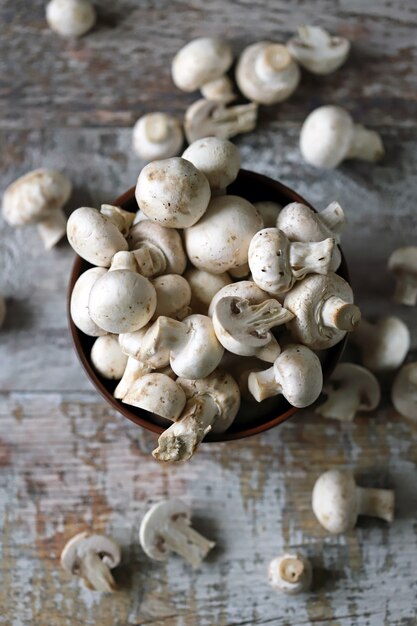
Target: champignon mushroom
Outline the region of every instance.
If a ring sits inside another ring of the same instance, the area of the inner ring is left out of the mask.
[[[50,28],[61,36],[68,37],[80,37],[88,32],[94,26],[96,19],[96,13],[94,7],[89,0],[51,0],[46,7],[46,19]]]
[[[106,204],[101,205],[100,213],[108,218],[118,229],[124,237],[127,237],[133,223],[135,216],[135,214],[129,211],[127,211],[117,206]]]
[[[262,289],[275,296],[282,294],[290,290],[296,281],[300,280],[309,274],[328,274],[335,242],[331,237],[319,242],[304,243],[298,242],[291,242],[282,231],[276,228],[265,228],[256,233],[250,243],[248,254],[248,261],[254,282]]]
[[[165,273],[174,274],[182,274],[186,267],[187,261],[180,235],[175,229],[165,227],[146,219],[135,224],[131,229],[128,239],[129,247],[133,252],[141,274],[146,277],[150,277]]]
[[[225,286],[233,282],[227,273],[219,274],[212,274],[208,272],[191,267],[185,271],[184,277],[190,285],[191,291],[191,300],[190,304],[192,312],[207,315],[210,303],[217,292]]]
[[[181,321],[191,313],[190,305],[191,297],[191,289],[186,279],[179,275],[175,274],[166,274],[156,278],[151,281],[155,289],[157,298],[157,302],[155,311],[151,321],[155,321],[160,316],[164,316]]]
[[[236,99],[237,97],[234,91],[233,81],[226,75],[222,76],[204,84],[201,88],[201,93],[204,99],[218,103],[227,104]]]
[[[93,267],[80,275],[75,284],[72,291],[70,303],[70,312],[71,318],[77,328],[81,330],[84,334],[95,337],[105,335],[106,331],[100,328],[93,321],[90,316],[88,306],[89,298],[92,287],[97,280],[102,276],[107,273],[107,269],[100,267]]]
[[[331,73],[338,69],[346,60],[349,54],[350,48],[350,43],[348,39],[338,36],[333,36],[324,29],[317,26],[303,26],[298,29],[298,36],[293,37],[287,42],[287,46],[293,58],[304,68],[315,74],[322,75],[326,75]]]
[[[246,48],[241,55],[237,64],[235,77],[240,91],[250,100],[257,103],[268,105],[284,101],[294,92],[299,83],[300,77],[300,71],[298,65],[292,58],[288,49],[283,45],[266,41],[261,41]]]
[[[74,536],[65,546],[61,554],[61,566],[67,571],[82,578],[84,583],[87,588],[106,593],[114,591],[116,587],[115,582],[110,571],[120,563],[121,557],[120,548],[114,540],[105,536],[84,531]]]
[[[155,458],[160,461],[182,461],[190,459],[205,436],[210,432],[221,433],[227,430],[234,420],[239,409],[240,403],[240,393],[238,385],[229,374],[215,371],[208,377],[201,379],[192,379],[178,378],[177,383],[184,391],[187,398],[187,403],[180,417],[167,429],[160,436],[158,440],[158,446],[152,453]]]
[[[417,421],[417,362],[412,362],[403,366],[397,374],[392,387],[391,394],[392,403],[397,411],[402,415],[415,421]]]
[[[284,302],[284,307],[293,313],[294,317],[288,322],[287,326],[295,340],[304,344],[314,350],[321,350],[329,348],[335,345],[345,337],[346,333],[354,330],[362,317],[359,308],[353,304],[353,294],[350,285],[341,277],[331,272],[327,276],[315,274],[308,276],[295,284],[291,291],[287,293]]]
[[[267,228],[276,226],[278,216],[283,206],[273,201],[260,201],[253,204],[261,216],[263,221],[264,227]]]
[[[384,157],[384,148],[381,138],[377,132],[370,130],[359,124],[355,124],[350,114],[340,106],[328,105],[316,109],[308,115],[302,126],[300,137],[300,149],[303,157],[311,165],[326,169],[337,168],[344,159],[358,159],[376,163]]]
[[[201,172],[205,175],[212,190],[222,190],[229,186],[237,177],[240,167],[240,155],[236,146],[228,140],[220,139],[216,137],[206,137],[193,142],[183,153],[182,158],[186,159],[192,163]]]
[[[106,379],[115,380],[121,380],[127,364],[127,356],[121,350],[117,335],[104,335],[98,337],[95,341],[92,348],[90,357],[92,365],[97,372]]]
[[[322,474],[317,480],[314,486],[312,496],[312,506],[314,514],[319,522],[328,532],[336,534],[348,532],[353,529],[357,522],[357,516],[362,515],[380,518],[388,522],[392,522],[394,517],[394,510],[395,496],[394,491],[386,489],[376,489],[357,487],[352,471],[330,470]]]
[[[372,324],[362,318],[358,325],[351,335],[351,339],[359,348],[364,366],[372,371],[376,372],[394,370],[398,368],[403,362],[410,348],[410,333],[405,323],[399,318],[392,316],[388,316],[379,319],[375,324]]]
[[[255,233],[262,228],[263,224],[259,214],[250,202],[238,196],[230,195],[213,198],[209,204],[207,210],[199,222],[185,231],[185,245],[188,258],[194,266],[214,274],[221,274],[230,269],[239,267],[246,263],[250,241]]]
[[[342,421],[353,421],[358,411],[364,411],[368,412],[374,410],[379,404],[381,395],[379,383],[373,374],[365,368],[352,363],[343,363],[337,365],[330,378],[323,388],[324,393],[327,395],[327,400],[316,408],[315,412],[326,418],[336,419]]]
[[[113,257],[109,271],[97,279],[91,288],[88,305],[90,318],[100,327],[109,333],[118,334],[138,330],[147,324],[155,312],[157,299],[155,289],[150,281],[138,273],[134,255],[130,252],[118,252]]]
[[[411,306],[415,306],[417,302],[417,246],[410,246],[397,249],[390,255],[388,262],[388,269],[394,274],[396,281],[395,293],[393,298],[395,303]]]
[[[189,106],[185,113],[184,124],[185,137],[190,144],[198,139],[210,136],[215,136],[221,139],[229,139],[237,135],[244,133],[251,132],[256,126],[258,110],[258,105],[254,102],[226,107],[224,104],[203,98],[198,100]]]
[[[0,296],[0,328],[3,326],[6,316],[7,311],[5,298],[2,296]]]
[[[206,177],[194,167],[192,163],[180,157],[151,162],[143,168],[138,178],[135,194],[139,208],[147,215],[149,219],[169,228],[188,228],[197,222],[206,211],[210,198],[210,188]]]
[[[113,394],[116,399],[123,399],[135,381],[145,374],[150,373],[152,368],[139,360],[140,351],[143,339],[150,325],[147,325],[136,331],[129,333],[121,333],[118,338],[120,348],[123,354],[127,356],[127,363],[121,379],[115,389]]]
[[[164,561],[168,560],[170,553],[175,552],[194,568],[198,567],[211,549],[215,546],[215,542],[208,540],[191,527],[191,510],[184,502],[178,499],[172,499],[159,502],[151,507],[142,520],[139,533],[139,540],[142,548],[149,558],[158,561]]]
[[[168,376],[162,373],[152,372],[143,375],[136,379],[122,399],[124,403],[149,411],[170,420],[174,420],[178,419],[184,408],[186,401],[186,397],[184,392],[178,384]]]
[[[65,234],[66,228],[66,217],[62,209],[70,197],[72,190],[72,185],[69,179],[62,173],[51,169],[36,169],[15,180],[4,192],[2,208],[3,216],[8,224],[19,227],[30,224],[37,224],[38,232],[46,249],[53,248]]]
[[[159,112],[147,114],[138,119],[133,128],[133,149],[138,156],[143,159],[149,161],[160,159],[164,159],[176,156],[180,151],[184,141],[183,131],[179,122],[175,117],[167,113]]]
[[[320,361],[316,354],[304,345],[293,344],[286,346],[269,369],[259,372],[253,372],[249,375],[248,382],[249,391],[258,402],[270,397],[282,394],[293,407],[301,408],[311,405],[319,396],[323,386],[323,379]]]
[[[192,40],[177,52],[173,60],[171,71],[174,84],[180,89],[186,92],[191,92],[201,88],[206,84],[214,80],[219,78],[228,71],[233,61],[233,57],[231,47],[224,41],[217,38],[207,37],[203,37]]]
[[[281,556],[275,558],[270,562],[268,570],[268,579],[271,587],[278,591],[282,592],[289,595],[293,595],[310,590],[312,579],[312,567],[310,561],[304,556],[297,552],[295,553],[287,553]]]

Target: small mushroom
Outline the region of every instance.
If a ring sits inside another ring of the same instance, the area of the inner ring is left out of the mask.
[[[293,319],[288,322],[287,326],[295,340],[304,344],[314,350],[321,350],[329,348],[335,345],[344,338],[347,332],[352,332],[360,322],[361,316],[359,308],[353,304],[353,294],[350,286],[342,277],[330,272],[327,276],[313,274],[296,283],[292,289],[287,294],[284,301],[284,307],[293,313]]]
[[[143,168],[138,178],[135,194],[139,208],[146,214],[149,219],[169,228],[188,228],[197,222],[206,211],[210,198],[210,188],[206,177],[194,167],[192,163],[180,157],[151,162]]]
[[[170,420],[174,420],[178,419],[184,408],[186,401],[185,393],[179,385],[167,375],[162,373],[152,372],[140,376],[130,387],[127,393],[122,399],[124,403],[149,411]]]
[[[184,141],[183,131],[180,124],[176,118],[167,113],[159,112],[147,114],[138,119],[133,128],[133,148],[136,154],[141,158],[148,161],[153,161],[159,159],[164,159],[176,156],[180,151]]]
[[[88,304],[91,290],[94,284],[99,278],[107,273],[107,269],[100,267],[93,267],[80,275],[75,284],[71,295],[70,306],[70,310],[71,318],[77,328],[87,335],[97,337],[106,334],[106,331],[100,328],[91,318],[89,313]]]
[[[0,295],[0,329],[3,325],[6,317],[7,311],[6,302],[4,297]]]
[[[147,219],[138,222],[131,229],[128,239],[129,247],[133,252],[139,268],[139,273],[147,277],[154,277],[160,274],[168,273],[171,274],[182,274],[186,267],[187,261],[181,238],[178,232],[173,228],[167,228]]]
[[[187,44],[177,52],[173,60],[171,71],[174,84],[183,91],[187,92],[191,92],[201,88],[206,84],[221,77],[226,73],[232,64],[233,58],[231,47],[224,41],[217,38],[207,37],[202,37],[193,40]]]
[[[138,330],[147,324],[154,314],[156,307],[156,292],[151,282],[136,271],[137,267],[133,254],[129,252],[118,252],[113,257],[109,271],[98,279],[91,288],[88,305],[90,318],[100,327],[109,333],[118,334]]]
[[[240,166],[240,155],[236,146],[228,140],[220,139],[216,137],[205,137],[194,142],[186,149],[182,156],[189,161],[201,172],[205,175],[212,190],[222,190],[229,186],[236,178],[239,172]]]
[[[312,567],[310,561],[304,556],[297,552],[295,553],[287,553],[281,556],[275,558],[270,562],[268,572],[268,577],[270,585],[276,590],[289,595],[293,595],[310,590],[312,579]]]
[[[304,68],[315,74],[322,75],[326,75],[331,73],[338,69],[346,60],[349,54],[350,48],[350,43],[348,39],[338,36],[333,36],[324,29],[317,26],[303,26],[298,29],[298,36],[293,37],[287,42],[287,46],[293,58]]]
[[[290,290],[296,281],[300,280],[309,274],[320,274],[327,275],[330,267],[335,240],[330,238],[317,242],[306,243],[296,242],[291,242],[282,231],[276,228],[265,228],[256,233],[250,243],[248,254],[248,261],[254,282],[262,289],[275,296],[282,294]]]
[[[116,585],[110,570],[118,566],[121,560],[121,555],[120,548],[114,540],[105,536],[84,531],[74,536],[65,546],[61,554],[61,566],[67,571],[82,578],[84,583],[87,588],[105,593],[115,591]]]
[[[403,366],[397,374],[392,387],[391,394],[392,402],[395,408],[400,414],[417,422],[417,362],[412,362]]]
[[[336,419],[342,421],[353,421],[358,411],[364,411],[368,412],[374,410],[379,404],[381,395],[379,383],[373,374],[365,368],[352,363],[343,363],[337,365],[330,378],[323,388],[324,393],[327,395],[327,400],[316,408],[315,412],[326,418]]]
[[[299,84],[300,76],[300,71],[298,66],[291,56],[287,46],[267,41],[261,41],[246,48],[239,58],[236,69],[236,81],[241,92],[250,100],[257,103],[268,105],[284,101],[293,93]]]
[[[394,510],[395,496],[394,491],[386,489],[376,489],[357,487],[352,471],[330,470],[322,474],[317,480],[314,486],[312,496],[312,506],[314,514],[321,525],[329,532],[335,534],[344,533],[353,529],[357,522],[357,516],[362,515],[380,518],[388,522],[392,522],[394,517]]]
[[[97,372],[106,379],[115,380],[121,380],[127,364],[127,356],[121,351],[118,339],[116,335],[104,335],[98,337],[95,341],[92,348],[90,357],[92,365]]]
[[[96,21],[96,13],[94,7],[89,0],[51,0],[46,7],[46,19],[50,28],[61,36],[68,37],[80,37],[92,29]]]
[[[298,408],[303,408],[314,403],[320,394],[323,386],[322,370],[319,358],[306,346],[294,344],[286,346],[269,369],[259,372],[253,372],[249,375],[248,382],[249,391],[258,402],[270,397],[282,394],[291,405]]]
[[[384,148],[381,138],[377,132],[370,130],[359,124],[355,124],[350,114],[339,106],[330,105],[317,108],[308,115],[302,126],[300,137],[300,149],[303,157],[311,165],[326,169],[337,168],[344,159],[358,159],[371,162],[376,162],[382,159],[384,155]]]
[[[375,372],[388,371],[397,369],[403,362],[410,348],[410,333],[405,323],[399,318],[392,316],[388,316],[379,319],[375,324],[372,324],[362,318],[358,325],[351,335],[351,339],[360,349],[362,361],[365,367]]]
[[[212,199],[203,217],[193,226],[185,231],[185,245],[188,258],[195,267],[216,274],[220,274],[233,268],[239,267],[246,263],[250,241],[255,233],[262,228],[263,224],[260,216],[252,204],[240,196],[229,195],[217,197]]]
[[[66,217],[62,209],[70,197],[72,190],[72,185],[69,179],[60,172],[48,169],[36,169],[15,180],[4,192],[2,208],[4,218],[9,225],[18,227],[30,224],[37,224],[38,232],[46,249],[54,247],[65,234],[66,228]]]
[[[224,104],[228,104],[237,98],[234,89],[233,83],[227,75],[222,76],[204,84],[201,88],[201,93],[204,99],[214,102]]]
[[[261,216],[263,221],[264,227],[267,228],[276,226],[278,216],[283,206],[273,201],[262,201],[253,203],[253,204]]]
[[[160,436],[158,440],[158,446],[152,453],[155,458],[160,461],[182,461],[190,459],[203,439],[209,432],[216,433],[225,432],[233,422],[239,409],[240,403],[240,393],[238,385],[229,374],[215,371],[208,377],[198,380],[192,379],[178,378],[177,383],[184,391],[187,399],[187,403],[180,417],[167,429]]]
[[[189,106],[185,113],[184,124],[184,129],[187,140],[190,144],[199,139],[210,136],[214,136],[223,139],[229,139],[237,135],[244,133],[251,132],[256,126],[258,110],[258,105],[254,102],[226,107],[224,104],[203,98],[198,100]]]
[[[226,285],[230,284],[232,281],[230,277],[227,273],[219,274],[212,274],[208,272],[191,267],[185,272],[184,277],[190,285],[191,291],[191,300],[190,304],[192,312],[207,315],[210,303],[216,293]]]
[[[397,249],[390,255],[388,262],[388,269],[394,274],[396,281],[395,293],[393,298],[395,303],[411,306],[415,306],[417,302],[417,246],[410,246]]]
[[[149,558],[156,561],[167,561],[171,552],[176,553],[194,568],[198,568],[210,550],[215,546],[215,542],[208,540],[191,527],[191,510],[184,502],[178,499],[171,499],[162,501],[152,506],[142,520],[139,533],[139,540],[142,548]]]
[[[157,302],[155,311],[151,321],[155,321],[160,316],[165,316],[180,321],[191,314],[190,304],[191,298],[191,289],[186,279],[179,275],[175,274],[166,274],[156,278],[151,281],[155,289],[157,297]]]

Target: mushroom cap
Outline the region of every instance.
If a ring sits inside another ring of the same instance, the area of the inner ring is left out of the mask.
[[[133,406],[138,407],[166,418],[175,421],[181,414],[184,408],[186,401],[185,393],[179,385],[167,375],[162,373],[152,372],[144,375],[137,379],[123,398],[123,402]]]
[[[413,420],[417,421],[417,362],[412,362],[403,366],[397,374],[392,387],[391,394],[392,403],[397,411],[402,415]]]
[[[235,77],[240,90],[248,99],[261,104],[272,104],[280,102],[288,98],[297,87],[300,79],[300,71],[298,65],[292,58],[286,46],[268,41],[262,41],[251,45],[242,52],[237,64]]]
[[[226,285],[215,294],[209,306],[209,316],[212,316],[218,303],[222,298],[231,297],[237,297],[248,300],[250,304],[260,304],[269,298],[269,295],[254,283],[253,281],[246,280]]]
[[[100,267],[93,267],[80,275],[75,284],[71,295],[70,306],[70,310],[71,318],[77,328],[81,330],[84,334],[95,337],[105,335],[106,331],[100,328],[90,317],[88,307],[89,298],[92,287],[98,278],[107,273],[107,269]]]
[[[7,311],[5,298],[2,296],[0,296],[0,328],[1,328],[5,320]]]
[[[236,179],[240,168],[240,156],[238,148],[231,142],[225,139],[220,139],[216,137],[208,137],[195,140],[184,152],[182,157],[192,163],[201,172],[205,175],[212,189],[224,189]]]
[[[323,378],[321,364],[319,359],[315,353],[304,345],[294,344],[286,346],[274,363],[274,369],[275,377],[282,387],[282,394],[293,407],[302,408],[311,405],[319,396],[323,387]]]
[[[138,330],[147,324],[154,314],[157,299],[155,290],[151,282],[136,272],[123,269],[116,269],[108,272],[97,280],[91,289],[88,306],[91,319],[100,327],[110,333],[117,334],[131,332]]]
[[[240,392],[239,387],[233,377],[229,373],[217,370],[207,377],[202,379],[194,379],[178,378],[177,382],[184,391],[187,399],[197,396],[210,396],[218,408],[218,414],[212,425],[211,433],[220,433],[226,431],[233,422],[240,407]]]
[[[186,92],[191,92],[200,88],[205,84],[210,82],[220,77],[225,74],[232,64],[233,58],[231,47],[224,41],[217,38],[207,37],[203,37],[192,40],[177,52],[173,60],[171,69],[173,82],[180,89]]]
[[[273,201],[262,201],[253,203],[253,204],[261,216],[265,228],[274,227],[276,226],[278,216],[283,206]]]
[[[127,364],[127,357],[121,350],[118,339],[116,335],[105,335],[97,338],[93,345],[90,356],[93,367],[100,375],[107,379],[116,380],[121,380]]]
[[[394,316],[387,316],[379,319],[369,332],[368,332],[366,323],[362,331],[360,323],[356,339],[354,330],[352,339],[357,342],[361,351],[362,359],[364,366],[373,371],[384,371],[395,370],[403,363],[410,348],[410,333],[406,324],[400,319]]]
[[[214,330],[212,320],[207,316],[198,314],[194,314],[185,318],[183,321],[187,328],[187,339],[186,343],[178,348],[171,351],[170,364],[174,372],[179,376],[185,378],[205,378],[211,374],[219,364],[224,354],[224,349],[218,340]]]
[[[17,179],[4,191],[2,209],[4,218],[11,226],[21,226],[36,223],[50,217],[53,212],[62,208],[68,200],[72,191],[72,185],[69,179],[59,171],[41,168],[30,172]]]
[[[114,225],[110,219],[94,208],[88,207],[80,207],[71,214],[67,223],[67,236],[70,244],[77,254],[90,263],[97,266],[106,267],[110,266],[112,258],[117,252],[128,250],[128,245],[126,240],[118,228]]]
[[[94,26],[96,19],[96,14],[93,5],[87,0],[51,0],[46,7],[46,18],[49,26],[52,30],[65,37],[80,37],[90,30]]]
[[[349,113],[339,106],[327,105],[318,108],[311,112],[304,121],[301,131],[300,138],[300,150],[305,160],[312,165],[327,169],[331,169],[337,167],[347,155],[353,137],[354,129],[354,123]]]
[[[190,285],[191,291],[191,300],[190,304],[192,312],[207,315],[209,306],[211,301],[217,292],[225,286],[231,283],[231,278],[227,273],[219,274],[214,274],[191,267],[185,271],[184,277]]]
[[[99,555],[104,564],[111,569],[115,568],[121,561],[121,552],[119,547],[115,541],[107,536],[96,534],[91,534],[87,530],[76,535],[67,542],[61,554],[60,561],[63,569],[74,574],[78,573],[79,564],[81,559],[85,556],[88,551],[92,551]]]
[[[171,158],[152,162],[143,168],[138,178],[135,194],[139,208],[147,215],[149,219],[169,228],[188,228],[197,222],[202,216],[206,210],[210,199],[210,187],[205,175],[198,171],[192,163],[180,157]]]
[[[298,553],[287,553],[281,556],[276,557],[270,562],[268,570],[268,579],[271,586],[275,589],[289,595],[294,595],[309,589],[312,581],[312,569],[310,561],[305,557]],[[289,562],[293,564],[286,568],[285,565]]]
[[[151,243],[162,251],[166,261],[166,266],[164,272],[172,274],[182,274],[186,267],[187,261],[182,241],[178,232],[173,228],[167,228],[149,220],[149,218],[138,222],[131,228],[128,239],[128,243],[131,250],[134,250],[143,243]]]
[[[207,210],[199,222],[185,231],[185,245],[188,257],[192,264],[198,268],[217,274],[223,273],[229,269],[238,267],[246,263],[249,245],[254,234],[263,226],[261,217],[252,204],[239,196],[228,195],[213,198],[209,204]]]
[[[159,112],[147,114],[138,119],[133,128],[133,148],[135,152],[139,157],[148,161],[173,157],[179,153],[184,142],[184,138],[180,122],[173,116],[167,113]]]
[[[301,66],[315,74],[322,75],[326,75],[331,73],[340,67],[346,60],[349,54],[350,48],[350,43],[348,39],[338,36],[332,36],[325,30],[320,27],[314,26],[303,26],[298,29],[298,36],[293,37],[287,42],[287,46],[292,56]]]
[[[186,279],[179,275],[175,274],[165,274],[156,278],[151,281],[156,291],[157,301],[155,312],[151,321],[156,320],[160,315],[169,317],[180,320],[190,314],[191,289]]]
[[[139,540],[142,548],[149,558],[159,561],[167,561],[171,550],[164,541],[164,533],[166,528],[170,526],[172,520],[181,519],[190,525],[191,517],[191,511],[188,505],[178,499],[170,499],[161,501],[153,505],[144,516],[141,523],[139,531]]]
[[[352,472],[348,471],[334,470],[329,470],[322,474],[317,480],[314,486],[312,494],[312,506],[313,512],[319,522],[328,532],[336,534],[346,532],[350,530],[355,526],[358,515],[358,505],[356,487],[355,481]]]
[[[411,275],[417,281],[417,246],[410,246],[406,247],[403,247],[396,250],[391,254],[388,260],[388,269],[396,275]]]
[[[346,388],[346,393],[358,393],[360,399],[359,410],[368,412],[374,410],[379,404],[381,395],[379,383],[373,374],[365,368],[359,365],[351,363],[339,363],[334,370],[326,386],[328,388],[332,388],[333,384],[337,389]]]
[[[286,292],[291,288],[295,281],[290,263],[290,243],[288,239],[282,231],[276,228],[264,228],[255,234],[250,243],[248,254],[248,261],[254,282],[262,289],[270,293],[275,295]]]
[[[303,204],[297,202],[293,202],[282,208],[277,218],[276,227],[282,231],[290,241],[295,241],[305,243],[322,241],[323,239],[335,237],[335,233],[328,228],[320,218],[320,214]]]

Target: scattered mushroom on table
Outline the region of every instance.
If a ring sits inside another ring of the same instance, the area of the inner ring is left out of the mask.
[[[295,595],[309,590],[312,582],[312,567],[310,561],[302,554],[297,552],[293,553],[286,553],[281,556],[276,557],[270,562],[268,570],[268,579],[272,588],[285,594],[291,595]]]
[[[417,362],[414,361],[403,366],[397,374],[394,380],[391,391],[391,398],[395,409],[402,415],[416,422],[417,422]]]
[[[395,292],[393,298],[395,303],[414,307],[417,303],[417,246],[409,246],[395,250],[388,259],[388,268],[394,275],[396,281]]]
[[[350,43],[348,39],[340,36],[333,36],[324,29],[318,26],[307,25],[298,28],[298,35],[291,38],[286,44],[293,58],[303,67],[314,74],[325,75],[332,73],[344,64],[349,54],[350,48]]]
[[[400,318],[393,316],[387,316],[379,319],[373,324],[362,318],[358,325],[351,335],[351,341],[359,348],[363,365],[372,371],[377,372],[389,371],[397,369],[403,363],[410,348],[410,333],[406,324]]]
[[[232,64],[233,60],[232,50],[228,43],[218,38],[208,37],[202,37],[193,40],[181,48],[176,54],[172,62],[171,72],[173,81],[176,86],[183,91],[190,92],[200,89],[208,83],[220,78],[226,73]]]
[[[49,27],[58,34],[65,37],[80,37],[92,29],[96,21],[96,12],[92,3],[88,0],[50,0],[46,7],[46,17]]]
[[[149,161],[168,158],[176,156],[181,150],[184,141],[184,137],[181,125],[175,117],[167,113],[159,112],[147,114],[138,119],[133,128],[133,134],[132,145],[135,152],[140,158]]]

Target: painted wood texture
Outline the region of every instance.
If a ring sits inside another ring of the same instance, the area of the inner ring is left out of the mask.
[[[390,377],[382,378],[384,402],[375,414],[361,416],[352,424],[341,425],[304,411],[279,428],[255,438],[229,444],[206,444],[189,465],[162,467],[150,458],[155,439],[113,413],[92,389],[72,352],[65,315],[65,291],[73,255],[65,241],[47,254],[32,228],[13,230],[0,219],[0,292],[8,296],[8,317],[0,335],[0,624],[19,626],[103,625],[204,626],[260,625],[411,626],[417,622],[416,427],[396,414],[389,404]],[[417,336],[416,310],[390,304],[393,280],[386,270],[386,258],[395,247],[417,243],[417,146],[416,7],[414,2],[302,0],[297,2],[236,0],[231,2],[100,1],[98,26],[80,42],[61,40],[46,28],[43,1],[0,0],[0,189],[28,170],[41,165],[58,167],[69,174],[76,188],[67,209],[110,201],[134,183],[142,163],[130,153],[131,125],[142,112],[167,109],[180,116],[193,97],[176,91],[169,77],[170,60],[177,49],[192,37],[208,33],[228,36],[237,52],[246,44],[265,37],[283,42],[298,24],[314,21],[353,39],[353,52],[345,67],[332,76],[320,78],[304,75],[295,97],[279,106],[261,109],[258,131],[237,139],[244,166],[277,178],[309,198],[319,208],[335,198],[344,206],[350,223],[343,240],[358,301],[367,316],[396,313],[411,326],[413,349],[408,358],[416,358]],[[376,166],[355,162],[325,174],[302,163],[297,145],[300,122],[311,108],[330,102],[343,104],[363,123],[381,132],[388,153],[384,162]],[[362,520],[355,531],[340,537],[329,536],[317,525],[310,508],[311,487],[320,472],[330,467],[354,467],[362,484],[396,488],[397,518],[391,527],[373,520]],[[175,557],[166,564],[151,563],[137,544],[138,523],[150,504],[170,495],[183,497],[193,505],[196,526],[218,545],[198,572],[193,572]],[[107,532],[121,542],[124,564],[114,572],[121,591],[109,597],[88,591],[59,568],[59,554],[66,540],[85,527]],[[267,584],[266,570],[269,559],[289,547],[304,549],[316,566],[313,593],[291,599],[275,594]]]

